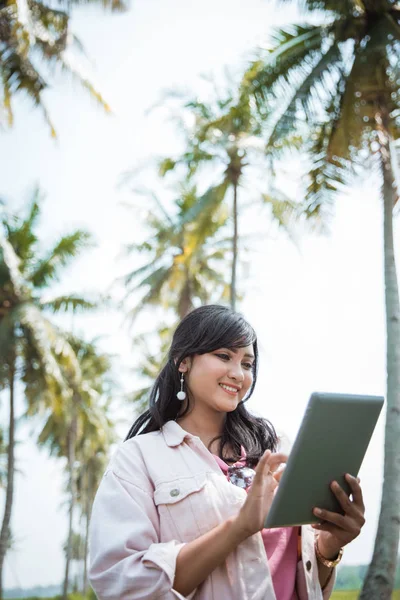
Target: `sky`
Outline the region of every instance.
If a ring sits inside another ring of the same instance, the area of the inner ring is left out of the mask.
[[[41,232],[45,245],[78,226],[91,230],[98,245],[66,270],[57,290],[88,294],[108,291],[116,276],[124,271],[119,259],[122,243],[140,238],[140,222],[122,205],[133,197],[130,191],[119,186],[123,172],[140,165],[151,165],[156,156],[173,153],[181,146],[175,128],[166,122],[164,110],[149,111],[166,88],[186,87],[200,93],[205,88],[200,74],[212,73],[221,78],[225,65],[237,70],[257,45],[265,43],[271,26],[296,18],[295,10],[276,11],[268,0],[135,0],[126,14],[110,15],[91,5],[76,10],[72,27],[85,45],[97,84],[114,112],[106,116],[75,82],[60,78],[46,94],[46,102],[58,134],[58,141],[52,140],[39,111],[22,98],[15,102],[15,126],[0,136],[0,164],[8,166],[2,172],[0,194],[13,209],[25,205],[37,183],[45,195]],[[314,391],[385,394],[385,336],[382,221],[379,183],[365,179],[337,199],[329,236],[305,236],[296,247],[289,239],[272,231],[257,253],[249,255],[248,276],[241,286],[246,297],[239,307],[256,329],[261,347],[260,373],[257,389],[248,407],[271,420],[290,441],[295,437],[310,394]],[[22,422],[18,426],[17,475],[13,518],[14,550],[6,556],[5,587],[57,584],[62,581],[64,564],[62,550],[67,530],[63,462],[47,456],[46,450],[36,450],[34,425]],[[351,564],[367,563],[371,556],[378,515],[382,478],[384,417],[382,413],[360,472],[365,498],[367,522],[360,537],[345,549],[343,563]],[[123,322],[120,311],[112,309],[71,321],[69,325],[89,338],[101,335],[102,348],[117,355],[115,370],[124,386],[134,385],[130,369],[138,358],[132,350],[132,332]],[[134,414],[130,406],[120,410],[122,437]],[[287,191],[295,190],[288,164]],[[266,215],[253,213],[258,224]],[[396,228],[396,256],[400,252]],[[242,226],[251,231],[252,223],[246,222]],[[20,398],[19,413],[24,409]]]

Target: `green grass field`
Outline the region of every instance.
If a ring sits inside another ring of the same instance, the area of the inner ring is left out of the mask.
[[[339,591],[333,592],[332,597],[331,595],[331,600],[357,600],[359,592],[359,590],[355,590],[357,591]],[[392,600],[400,600],[400,590],[397,590],[393,592],[392,596]]]

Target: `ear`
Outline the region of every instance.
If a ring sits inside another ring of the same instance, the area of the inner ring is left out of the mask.
[[[187,357],[180,363],[179,368],[178,367],[179,372],[184,373],[188,372],[190,368],[191,362],[189,357]]]

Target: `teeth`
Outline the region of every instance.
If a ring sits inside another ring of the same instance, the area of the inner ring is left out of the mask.
[[[228,391],[235,392],[236,394],[238,390],[235,388],[221,384],[220,385],[222,388],[227,390]]]

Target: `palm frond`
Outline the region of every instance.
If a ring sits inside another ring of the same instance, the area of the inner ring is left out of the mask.
[[[161,294],[163,286],[166,284],[171,273],[172,267],[162,267],[150,275],[140,283],[135,286],[135,289],[139,289],[146,286],[150,288],[141,299],[134,309],[130,311],[129,316],[132,324],[142,310],[150,305],[161,303]],[[127,297],[129,297],[131,292],[127,292]]]
[[[50,300],[40,302],[41,308],[52,311],[53,313],[64,312],[75,312],[95,309],[98,305],[97,303],[77,296],[70,295],[68,296],[59,296]]]
[[[323,144],[325,134],[323,126],[318,133],[314,134],[317,136],[315,148],[320,147],[320,152],[309,152],[312,159],[312,166],[308,173],[308,184],[302,208],[308,218],[312,217],[317,226],[324,228],[324,215],[329,215],[334,200],[338,193],[344,192],[351,182],[353,170],[351,161],[346,160],[338,157],[331,157],[326,151]]]
[[[46,107],[43,102],[43,92],[47,86],[47,82],[37,68],[37,57],[54,66],[58,66],[77,78],[79,82],[108,113],[109,107],[90,79],[84,72],[82,67],[73,57],[71,52],[72,42],[77,46],[75,36],[69,34],[70,16],[68,6],[60,10],[36,0],[9,0],[6,6],[0,8],[0,26],[2,43],[0,49],[0,84],[3,88],[2,103],[9,125],[12,125],[13,118],[12,103],[13,97],[22,92],[27,94],[36,107],[40,108],[49,127],[52,137],[56,137],[56,132]],[[125,0],[102,0],[104,6],[117,11],[125,8]]]
[[[35,346],[36,352],[41,364],[46,378],[50,385],[54,382],[58,387],[61,392],[67,392],[67,385],[60,366],[60,362],[56,358],[56,353],[63,354],[69,358],[72,372],[79,372],[75,357],[72,352],[65,351],[66,343],[46,319],[45,320],[39,309],[30,303],[20,304],[15,310],[20,327],[28,332]]]
[[[327,26],[305,25],[294,25],[287,28],[275,30],[272,35],[272,45],[265,58],[254,61],[243,77],[241,87],[246,93],[254,96],[258,109],[263,115],[268,114],[268,102],[274,99],[274,87],[279,81],[282,92],[284,82],[290,90],[293,84],[297,85],[298,81],[297,77],[308,75],[312,67],[321,55],[324,41],[331,31]]]
[[[72,56],[72,53],[65,51],[57,59],[57,61],[65,72],[69,74],[74,78],[88,91],[90,95],[106,113],[112,113],[111,108],[95,85],[94,85],[89,76],[85,71],[83,65],[80,64],[77,59]]]
[[[150,274],[157,266],[156,262],[151,259],[146,264],[124,275],[117,280],[122,282],[128,287],[130,286],[134,279],[143,275]]]
[[[135,195],[138,194],[143,196],[147,200],[146,207],[148,207],[149,200],[154,206],[160,214],[161,221],[166,220],[173,227],[173,221],[171,216],[166,209],[163,203],[155,193],[148,189],[144,188],[136,188],[132,190]],[[149,208],[148,209],[150,213],[154,212]]]
[[[27,284],[20,271],[20,259],[16,254],[10,242],[6,239],[0,230],[0,268],[4,269],[7,275],[6,275],[12,288],[14,294],[21,299],[29,296],[29,289]]]
[[[9,122],[12,124],[12,107],[11,102],[14,95],[18,93],[25,92],[32,101],[36,107],[40,108],[51,133],[52,137],[56,138],[56,133],[48,112],[42,98],[42,93],[48,85],[29,59],[17,53],[13,47],[7,47],[0,48],[0,63],[1,81],[3,84],[3,95],[5,99],[5,106],[8,107]]]
[[[63,236],[59,242],[51,249],[46,258],[40,261],[34,268],[32,273],[30,274],[29,279],[35,287],[40,288],[46,286],[52,280],[58,280],[60,269],[68,264],[70,260],[78,255],[82,250],[93,246],[93,241],[92,236],[86,231],[78,230],[68,235]]]
[[[104,9],[109,9],[114,12],[124,12],[128,10],[129,4],[129,0],[100,0],[100,2]],[[99,4],[99,0],[76,0],[72,0],[72,3],[77,5],[94,4]]]
[[[7,232],[7,237],[17,255],[21,261],[21,270],[25,273],[27,266],[35,253],[35,248],[38,240],[35,231],[35,226],[40,214],[40,203],[42,199],[39,188],[36,188],[33,193],[27,216],[23,219],[16,215],[6,217],[4,220],[4,225]]]
[[[199,199],[190,210],[188,210],[183,220],[183,224],[190,222],[194,222],[201,215],[203,218],[206,213],[208,215],[219,207],[223,201],[229,185],[229,181],[225,178],[220,184],[210,187]]]
[[[336,44],[331,44],[317,61],[307,69],[303,69],[304,78],[298,82],[293,91],[285,95],[290,99],[280,108],[276,107],[277,119],[274,114],[272,124],[266,124],[267,134],[266,144],[268,153],[275,154],[288,147],[287,141],[301,125],[306,126],[307,122],[312,122],[323,113],[326,102],[330,100],[330,95],[333,86],[340,77],[342,58],[340,50]],[[301,131],[300,138],[305,134]]]
[[[262,194],[263,203],[269,206],[271,212],[272,222],[277,225],[280,230],[284,231],[292,242],[297,246],[298,240],[295,229],[296,220],[297,222],[301,214],[299,210],[299,203],[294,202],[282,194],[277,192],[277,190],[273,190],[272,194]]]
[[[152,385],[148,385],[150,386],[145,386],[136,390],[132,393],[127,395],[126,400],[132,403],[134,407],[136,415],[140,415],[147,410],[149,406],[149,399]]]
[[[295,4],[297,4],[302,11],[307,12],[319,11],[330,12],[338,14],[339,16],[346,17],[353,14],[355,10],[365,11],[365,7],[362,0],[294,0]],[[290,2],[293,4],[293,0],[278,0],[278,3],[283,4]]]
[[[3,95],[2,106],[5,113],[6,120],[9,127],[13,126],[14,118],[12,107],[12,89],[10,80],[6,76],[4,72],[0,66],[0,73],[1,81],[3,85]],[[1,123],[2,118],[0,122]]]

